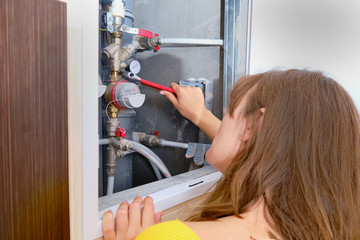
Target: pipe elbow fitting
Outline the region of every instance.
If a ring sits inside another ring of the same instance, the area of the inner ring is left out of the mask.
[[[120,140],[116,139],[113,143],[119,150],[124,151],[128,151],[133,150],[134,146],[133,142],[126,139],[122,138]]]

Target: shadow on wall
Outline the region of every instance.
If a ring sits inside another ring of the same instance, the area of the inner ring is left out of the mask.
[[[141,86],[141,92],[147,95],[144,105],[136,110],[135,126],[134,131],[140,132],[144,132],[148,134],[154,134],[155,131],[159,131],[159,137],[164,138],[168,140],[182,142],[197,142],[198,130],[196,126],[186,119],[181,116],[179,112],[175,109],[170,101],[156,90],[149,88],[145,86]],[[142,68],[139,74],[142,78],[162,85],[169,86],[173,82],[178,82],[184,78],[184,70],[181,58],[166,54],[157,54],[144,59],[144,62],[140,60]],[[185,150],[176,148],[165,148],[157,147],[152,149],[164,162],[172,175],[176,175],[188,171],[191,160],[185,158]],[[133,187],[157,180],[155,175],[148,161],[142,156],[135,154],[133,161]]]

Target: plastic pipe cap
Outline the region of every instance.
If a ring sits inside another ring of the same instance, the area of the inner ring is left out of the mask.
[[[111,12],[113,17],[119,17],[123,18],[125,17],[125,13],[124,2],[123,4],[122,0],[114,0],[111,5]]]

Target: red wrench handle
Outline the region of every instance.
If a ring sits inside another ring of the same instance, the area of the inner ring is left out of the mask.
[[[175,94],[175,92],[172,88],[166,87],[162,85],[154,83],[144,79],[141,79],[141,84],[154,88],[160,90],[164,90],[172,93]]]

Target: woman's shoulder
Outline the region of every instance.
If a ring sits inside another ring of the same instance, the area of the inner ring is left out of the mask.
[[[259,228],[250,228],[245,219],[241,219],[237,217],[233,216],[229,216],[214,221],[192,222],[184,222],[185,226],[186,225],[194,231],[200,239],[204,240],[217,239],[244,239],[269,240],[268,232],[266,231],[267,227],[263,226]]]
[[[242,224],[237,221],[235,217],[226,217],[216,220],[212,221],[190,222],[183,222],[190,228],[198,235],[200,239],[243,239],[238,236],[246,236]]]
[[[182,222],[178,220],[172,220],[174,221],[169,221],[160,223],[152,226],[148,228],[143,231],[137,236],[136,240],[162,240],[169,239],[178,240],[183,239],[196,240],[200,240],[200,239],[194,231],[185,224]]]

